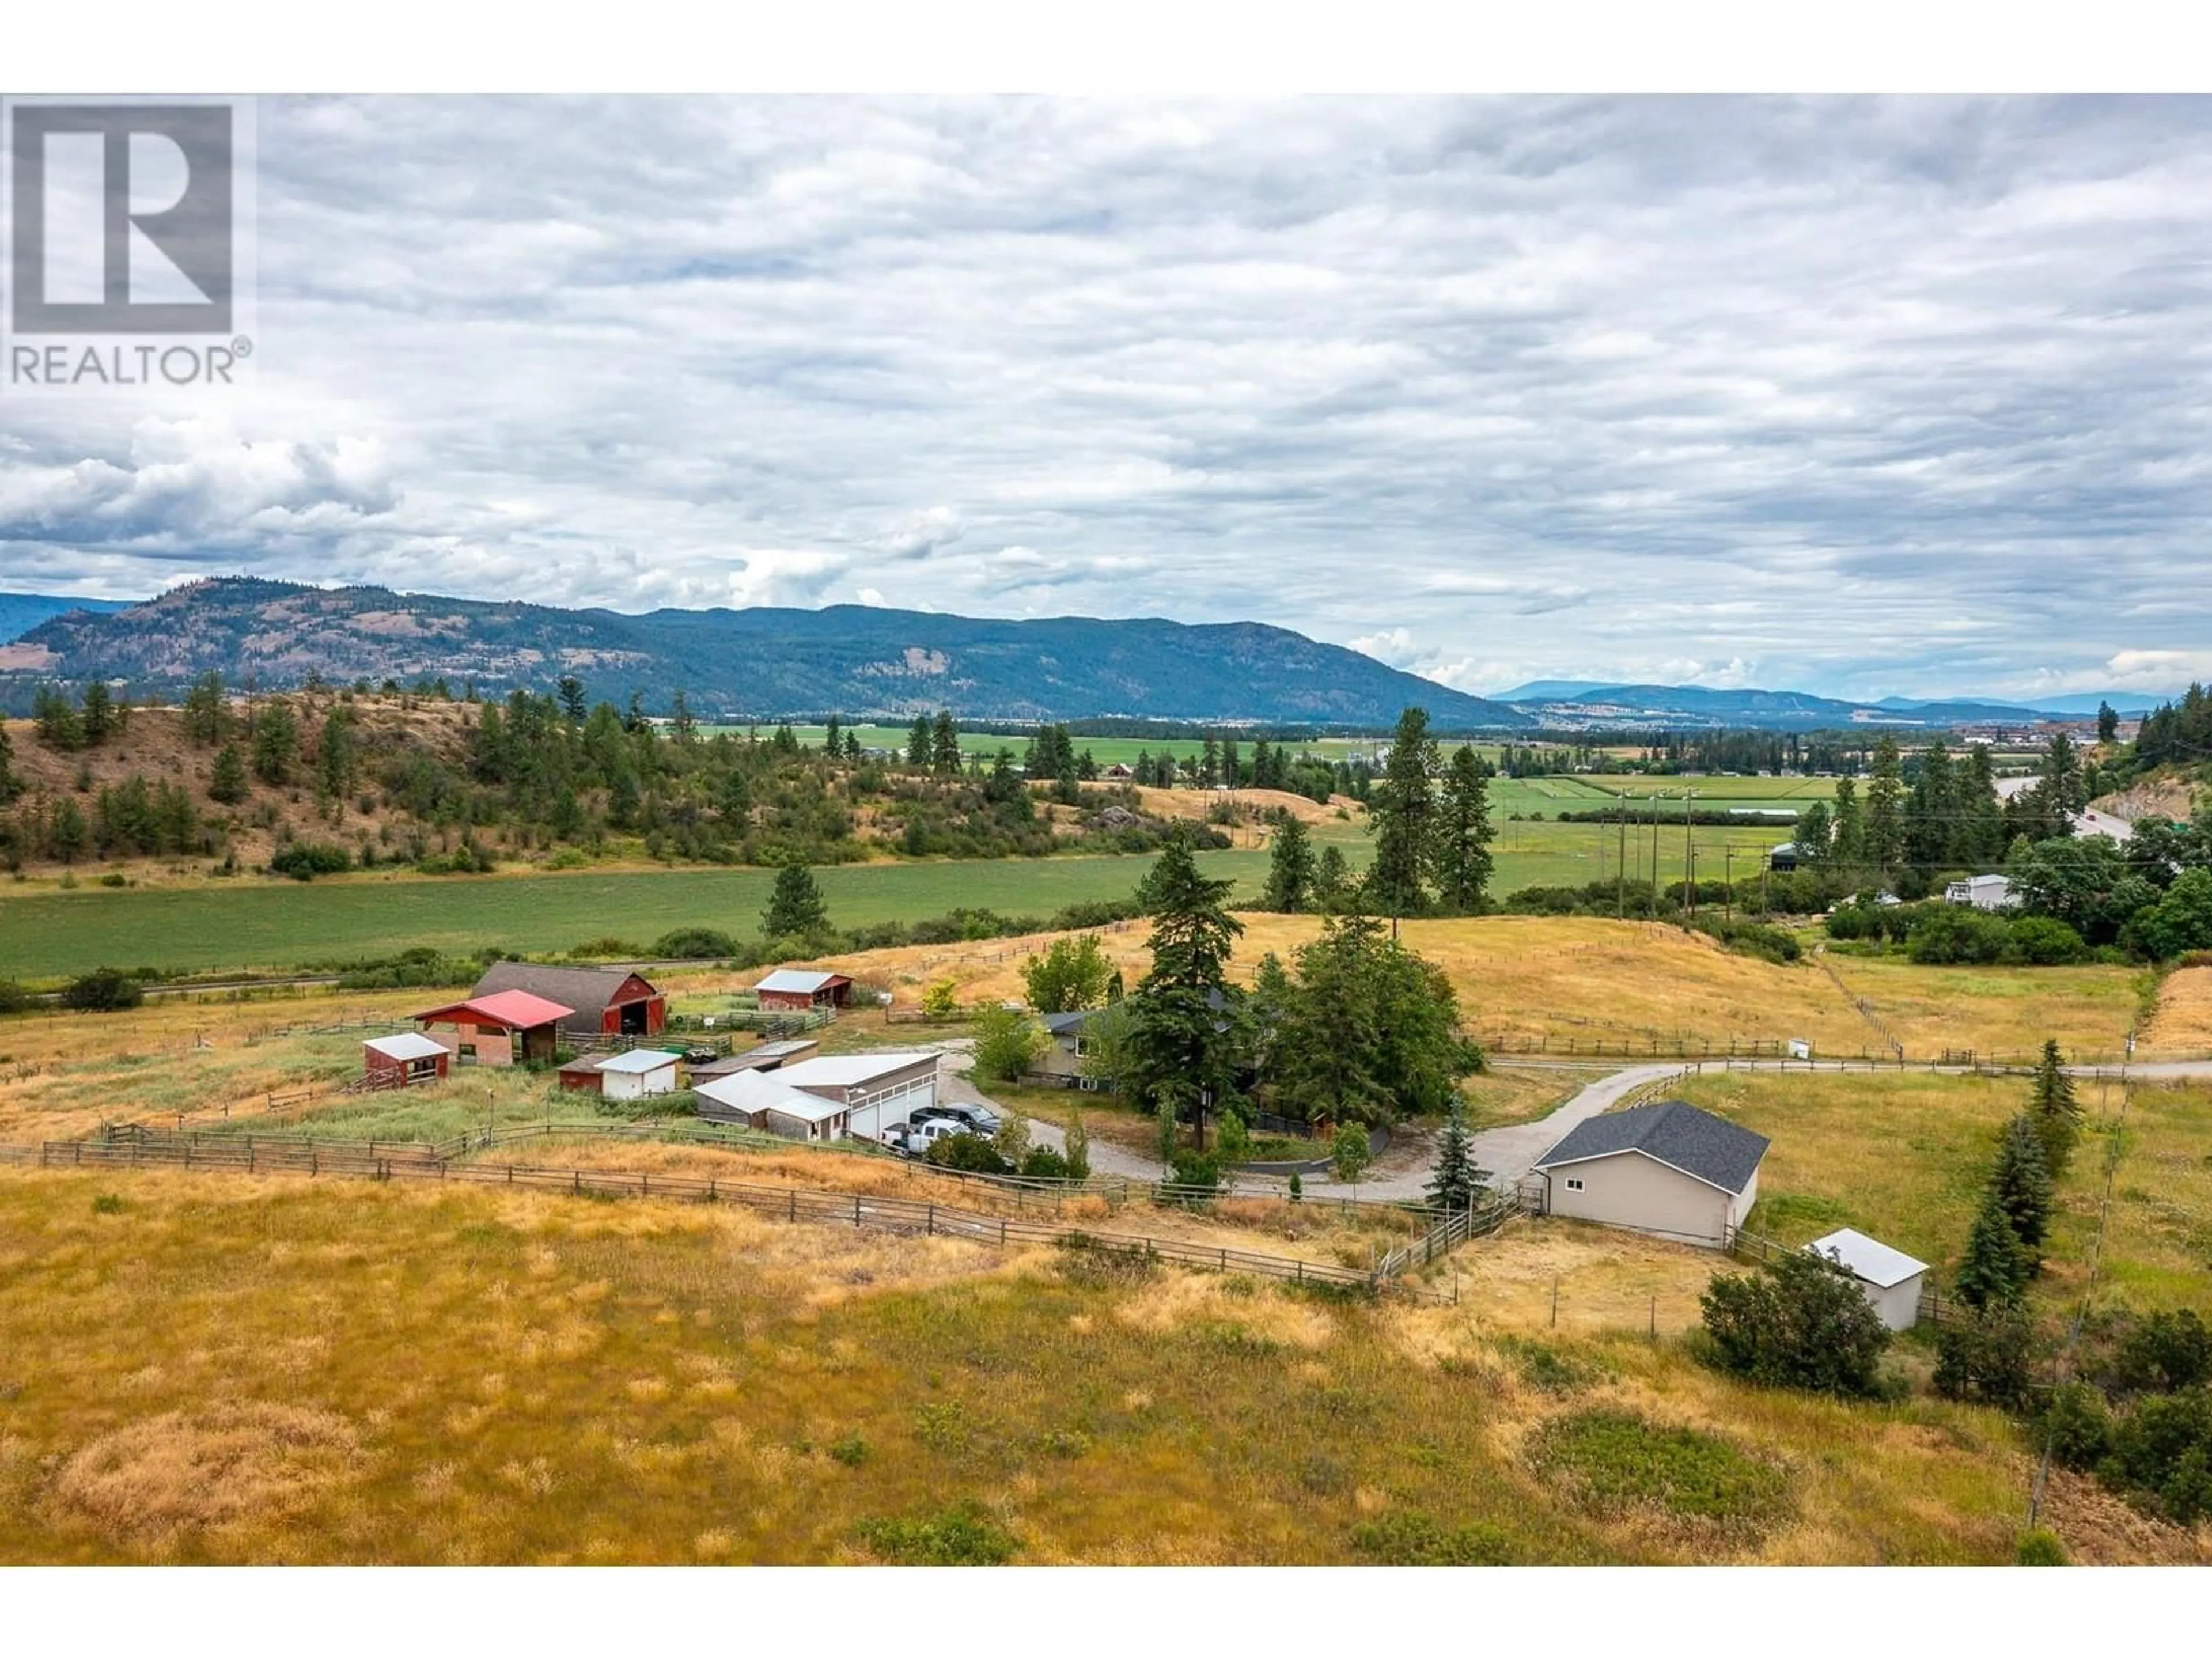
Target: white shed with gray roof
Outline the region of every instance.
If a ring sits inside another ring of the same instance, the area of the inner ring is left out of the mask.
[[[1759,1168],[1769,1143],[1766,1138],[1681,1101],[1665,1101],[1586,1120],[1536,1162],[1534,1169],[1545,1182],[1544,1207],[1547,1213],[1627,1228],[1709,1248],[1724,1248],[1756,1201]]]
[[[1920,1297],[1929,1265],[1847,1227],[1807,1244],[1806,1250],[1836,1261],[1857,1281],[1882,1322],[1891,1330],[1906,1330],[1917,1322]]]

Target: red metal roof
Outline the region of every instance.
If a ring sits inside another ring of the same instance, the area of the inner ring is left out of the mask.
[[[453,1021],[466,1018],[477,1024],[503,1026],[523,1030],[556,1022],[576,1012],[564,1006],[522,990],[509,990],[445,1006],[411,1017],[421,1023]]]

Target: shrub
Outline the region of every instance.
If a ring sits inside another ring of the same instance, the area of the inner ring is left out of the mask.
[[[2023,1566],[2063,1566],[2069,1565],[2069,1558],[2063,1544],[2055,1534],[2046,1529],[2039,1528],[2022,1533],[2016,1547],[2015,1564]]]
[[[19,982],[11,979],[0,979],[0,1014],[20,1012],[30,1006],[29,995]]]
[[[988,1139],[966,1131],[937,1139],[928,1149],[926,1160],[932,1165],[962,1171],[990,1174],[1011,1174],[1012,1167]]]
[[[2011,959],[2029,965],[2067,965],[2086,962],[2090,953],[2087,946],[2072,926],[2057,918],[2037,915],[2022,918],[2009,924],[2008,955]]]
[[[1173,1183],[1178,1186],[1210,1190],[1218,1188],[1221,1173],[1219,1159],[1215,1154],[1182,1147],[1173,1153],[1170,1161]]]
[[[1753,1382],[1850,1396],[1872,1396],[1881,1392],[1877,1369],[1890,1335],[1854,1279],[1833,1265],[1806,1251],[1789,1251],[1762,1264],[1756,1274],[1716,1274],[1701,1297],[1705,1328],[1720,1367]]]
[[[846,1436],[833,1443],[829,1449],[830,1455],[834,1460],[848,1468],[858,1468],[867,1457],[869,1450],[866,1441],[856,1432]]]
[[[272,855],[269,866],[271,872],[303,882],[311,881],[315,876],[343,872],[351,866],[351,855],[344,848],[331,843],[294,840]]]
[[[2120,1422],[2114,1434],[2112,1455],[2100,1471],[2116,1483],[2152,1497],[2166,1516],[2185,1526],[2212,1514],[2212,1390],[2201,1387],[2178,1394],[2149,1397],[2139,1402]]]
[[[2039,1437],[2058,1463],[2071,1469],[2094,1469],[2110,1451],[2113,1422],[2101,1395],[2093,1386],[2079,1382],[2069,1382],[2055,1389],[2039,1423]]]
[[[2192,1308],[2174,1312],[2159,1311],[2130,1326],[2121,1341],[2112,1366],[2115,1386],[2129,1393],[2166,1393],[2180,1391],[2212,1380],[2212,1333]]]
[[[995,1565],[1009,1561],[1019,1546],[1013,1534],[994,1523],[974,1500],[965,1500],[932,1515],[906,1519],[877,1519],[861,1522],[857,1530],[861,1541],[878,1557],[893,1564],[913,1565]]]
[[[1944,905],[1932,909],[1912,927],[1907,950],[1915,963],[1941,965],[1996,963],[2004,957],[2010,941],[2011,927],[2002,917],[1962,905]]]
[[[1354,1526],[1350,1539],[1356,1552],[1387,1565],[1478,1566],[1513,1565],[1516,1559],[1510,1536],[1500,1528],[1482,1522],[1448,1529],[1424,1512],[1391,1510],[1375,1520]]]
[[[64,1006],[81,1012],[114,1012],[136,1008],[143,1002],[143,992],[139,983],[118,969],[104,967],[71,981],[60,994]]]
[[[1019,1172],[1023,1176],[1037,1179],[1067,1179],[1070,1173],[1067,1160],[1060,1152],[1050,1147],[1040,1146],[1032,1147],[1020,1163]]]
[[[959,1011],[957,982],[949,978],[935,981],[926,988],[921,1000],[921,1010],[925,1018],[931,1020],[948,1020],[956,1017]]]
[[[678,928],[661,936],[653,945],[651,953],[655,958],[696,960],[726,958],[736,954],[737,944],[726,932],[703,927]]]
[[[1995,1405],[2015,1407],[2027,1398],[2034,1358],[2034,1335],[2027,1314],[2016,1304],[1996,1304],[1979,1310],[1971,1319],[1942,1328],[1937,1336],[1937,1360],[1932,1381],[1937,1392],[1948,1399],[1984,1401]]]
[[[634,942],[612,937],[603,937],[581,942],[571,947],[566,954],[574,958],[627,961],[638,959],[648,954]]]

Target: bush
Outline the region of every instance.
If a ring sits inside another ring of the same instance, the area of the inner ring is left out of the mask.
[[[1070,1171],[1067,1161],[1061,1153],[1051,1147],[1033,1146],[1021,1161],[1018,1172],[1024,1176],[1036,1179],[1062,1180],[1069,1178]]]
[[[1984,964],[1997,963],[2004,957],[2010,941],[2011,927],[2002,917],[1967,906],[1946,904],[1932,910],[1912,926],[1907,951],[1915,963],[1936,965]]]
[[[1178,1186],[1211,1190],[1219,1187],[1221,1174],[1220,1162],[1216,1154],[1185,1148],[1176,1150],[1171,1157],[1172,1182]]]
[[[921,1011],[926,1019],[933,1021],[950,1020],[959,1013],[958,988],[957,982],[949,978],[935,981],[926,988],[921,1000]]]
[[[1937,1339],[1937,1360],[1932,1381],[1938,1394],[1954,1400],[1978,1400],[2004,1407],[2016,1407],[2027,1398],[2034,1358],[2034,1336],[2028,1316],[2019,1305],[1999,1304],[1983,1308],[1969,1320],[1941,1328]]]
[[[2119,1424],[2114,1434],[2112,1454],[2100,1471],[2107,1480],[2151,1497],[2168,1518],[2186,1526],[2212,1514],[2212,1391],[2202,1387],[2178,1394],[2149,1397],[2139,1402]]]
[[[612,937],[603,937],[581,942],[569,948],[566,954],[573,958],[623,961],[639,960],[648,953],[634,942]]]
[[[0,979],[0,1015],[22,1012],[30,1006],[30,997],[19,982],[11,979]]]
[[[2069,1559],[2062,1541],[2051,1532],[2040,1528],[2029,1530],[2021,1534],[2016,1548],[2015,1564],[2023,1566],[2063,1566],[2069,1565]]]
[[[1873,1397],[1881,1392],[1877,1369],[1890,1335],[1852,1277],[1808,1251],[1789,1251],[1762,1264],[1756,1274],[1716,1274],[1701,1297],[1704,1326],[1721,1368],[1754,1382],[1848,1396]]]
[[[861,1541],[877,1556],[892,1564],[911,1565],[988,1565],[1005,1564],[1015,1553],[1019,1543],[1011,1533],[995,1524],[973,1500],[967,1500],[930,1516],[905,1519],[878,1519],[861,1522],[857,1530]]]
[[[2048,1447],[2053,1459],[2064,1467],[2077,1470],[2093,1470],[2110,1450],[2113,1420],[2101,1395],[2093,1386],[2079,1382],[2069,1382],[2055,1389],[2039,1424],[2039,1439]]]
[[[294,840],[272,855],[269,866],[271,872],[303,882],[311,881],[315,876],[343,872],[351,866],[351,856],[344,848],[330,843]]]
[[[963,1171],[997,1175],[1012,1173],[1013,1166],[1001,1155],[988,1139],[966,1131],[937,1139],[928,1149],[926,1160],[933,1166]]]
[[[70,981],[61,994],[64,1006],[79,1012],[114,1012],[137,1008],[143,1001],[143,992],[138,982],[117,969],[100,968]]]
[[[2051,966],[2075,964],[2088,959],[2089,948],[2073,927],[2059,919],[2039,915],[2022,918],[2009,924],[2008,958],[2027,965]]]
[[[654,958],[696,960],[726,958],[735,955],[738,948],[732,938],[724,931],[702,927],[676,929],[661,936],[653,944],[650,952]]]
[[[2166,1393],[2180,1391],[2212,1380],[2212,1333],[2192,1308],[2174,1312],[2156,1312],[2131,1326],[2121,1341],[2113,1365],[2115,1386],[2129,1393]]]

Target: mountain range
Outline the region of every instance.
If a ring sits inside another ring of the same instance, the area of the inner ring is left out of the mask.
[[[295,684],[314,672],[332,682],[440,679],[493,691],[520,684],[546,690],[563,674],[580,679],[589,697],[625,703],[634,692],[657,712],[681,689],[695,714],[743,719],[838,714],[910,718],[915,711],[949,707],[965,718],[1042,720],[1125,716],[1196,721],[1381,727],[1416,703],[1443,730],[1516,729],[1533,725],[1530,715],[1392,668],[1359,653],[1261,623],[1185,624],[1162,619],[982,619],[865,606],[658,611],[642,615],[400,593],[380,587],[323,588],[246,577],[192,582],[125,610],[52,615],[0,649],[4,701],[21,708],[34,679],[104,678],[149,687],[180,687],[212,668],[236,684],[250,671],[264,687]]]
[[[679,688],[701,715],[762,719],[830,714],[899,717],[945,706],[969,719],[1066,720],[1132,717],[1209,722],[1386,727],[1407,704],[1422,705],[1442,731],[1939,728],[2085,717],[2103,700],[2131,714],[2167,700],[2138,694],[2063,694],[2032,706],[1991,697],[1849,701],[1793,691],[1545,678],[1488,698],[1469,695],[1284,629],[1253,623],[1193,625],[1161,619],[983,619],[866,606],[655,611],[643,615],[401,593],[379,587],[323,588],[247,577],[190,583],[141,604],[0,593],[0,707],[25,708],[38,680],[102,678],[173,690],[212,668],[236,684],[250,672],[264,685],[295,684],[313,672],[334,682],[440,679],[492,691],[575,675],[591,696],[662,709]]]

